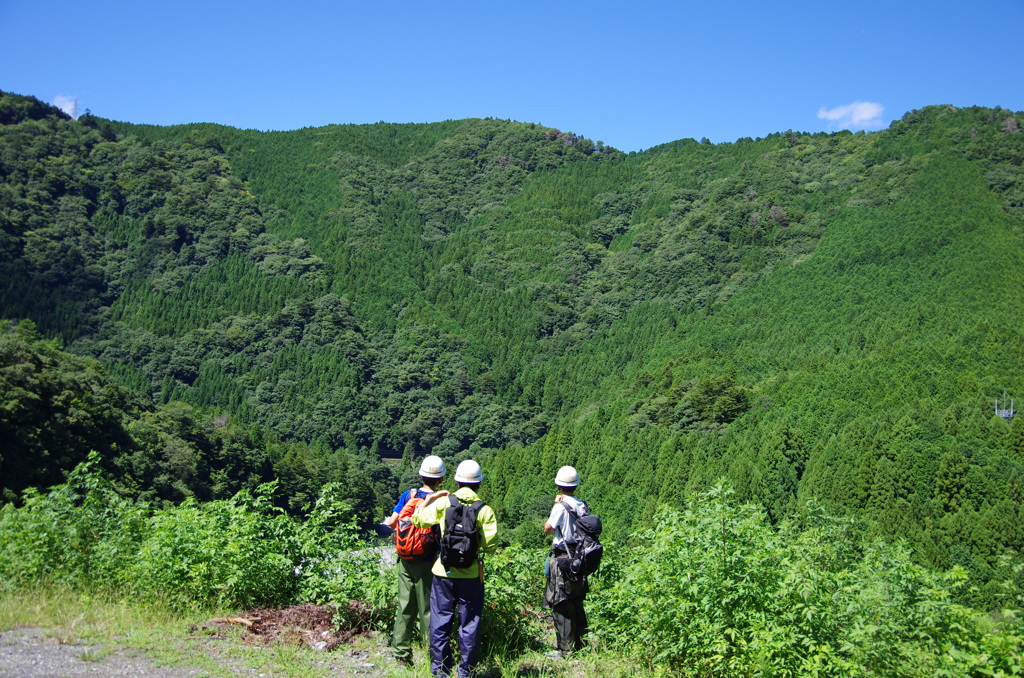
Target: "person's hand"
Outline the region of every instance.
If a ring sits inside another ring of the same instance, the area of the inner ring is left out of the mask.
[[[441,490],[434,492],[427,497],[425,503],[431,503],[436,500],[442,497],[447,496],[450,494],[448,490]]]
[[[556,504],[564,500],[564,495],[560,494],[557,494],[554,500]]]

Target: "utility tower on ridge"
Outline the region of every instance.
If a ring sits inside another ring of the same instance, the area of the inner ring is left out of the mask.
[[[1015,413],[1014,404],[1014,400],[1010,399],[1010,404],[1008,409],[1006,409],[1006,403],[1007,395],[1004,390],[1002,408],[1000,408],[1000,403],[998,397],[995,402],[995,414],[1007,420],[1013,419]]]

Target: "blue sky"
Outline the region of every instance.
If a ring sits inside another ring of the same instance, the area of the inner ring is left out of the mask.
[[[192,1],[157,3],[117,0],[0,0],[0,90],[35,96],[50,103],[74,100],[100,117],[150,124],[213,122],[244,128],[284,130],[335,123],[424,122],[471,117],[491,117],[541,123],[631,152],[689,136],[720,142],[790,130],[880,129],[909,110],[931,104],[978,105],[1024,110],[1024,0],[807,2],[603,2],[386,2],[306,1],[278,2]]]

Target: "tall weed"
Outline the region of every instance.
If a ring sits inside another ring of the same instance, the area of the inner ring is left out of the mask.
[[[539,634],[540,619],[537,613],[542,601],[545,581],[544,572],[545,550],[508,547],[487,557],[485,565],[485,606],[482,622],[485,655],[489,657],[507,657],[519,654],[531,648]]]
[[[165,599],[180,607],[187,607],[197,603],[219,606],[253,606],[286,604],[294,600],[299,587],[299,580],[295,572],[296,559],[288,547],[294,540],[295,526],[270,500],[274,488],[272,484],[262,486],[254,492],[242,491],[231,499],[215,501],[201,505],[190,499],[178,506],[155,512],[138,554],[128,565],[132,575],[132,588],[141,596]]]
[[[368,616],[373,626],[382,631],[388,629],[393,622],[394,606],[394,566],[393,546],[365,540],[360,535],[355,516],[342,498],[344,489],[337,483],[329,483],[322,489],[319,497],[310,510],[308,518],[297,532],[295,548],[299,558],[295,571],[299,576],[298,600],[315,603],[360,601],[360,614]]]
[[[98,470],[98,456],[92,452],[87,459],[70,473],[67,482],[53,488],[45,495],[31,488],[24,494],[22,507],[7,504],[0,508],[0,540],[4,555],[0,562],[0,587],[9,588],[35,584],[41,581],[73,585],[84,584],[98,588],[116,588],[125,583],[125,560],[135,553],[147,529],[149,514],[148,507],[134,504],[118,495]]]
[[[354,598],[384,610],[391,606],[381,555],[361,541],[349,507],[336,484],[326,484],[305,522],[293,520],[272,504],[273,482],[227,499],[200,504],[190,499],[177,506],[157,509],[121,498],[102,476],[94,454],[74,470],[66,482],[45,493],[27,491],[22,506],[4,505],[0,511],[0,541],[5,556],[0,560],[0,586],[9,590],[48,582],[92,592],[121,591],[146,600],[166,602],[181,610],[198,605],[214,607],[248,607],[306,602],[346,602]]]
[[[905,548],[877,543],[862,545],[851,539],[848,526],[840,521],[823,521],[799,531],[792,522],[773,528],[760,508],[732,504],[729,491],[720,486],[690,501],[683,510],[663,508],[656,517],[656,528],[645,533],[625,554],[621,578],[608,588],[591,596],[593,616],[613,645],[650,666],[664,666],[682,675],[791,676],[908,676],[1017,675],[1013,673],[974,673],[982,655],[1010,651],[994,640],[983,640],[972,611],[953,602],[953,595],[967,580],[963,570],[937,574],[914,564]]]

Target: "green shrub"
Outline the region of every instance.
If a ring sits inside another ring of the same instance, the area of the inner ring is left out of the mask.
[[[200,505],[191,500],[155,515],[136,564],[137,580],[144,583],[146,594],[188,602],[212,602],[222,606],[258,606],[359,601],[368,605],[379,625],[384,625],[392,604],[390,589],[385,583],[388,564],[381,551],[361,540],[350,505],[342,500],[343,487],[336,483],[325,484],[305,523],[293,520],[272,504],[275,482],[261,486],[252,494],[244,490],[231,499]]]
[[[1008,669],[1001,673],[973,672],[983,664],[1010,666],[1005,658],[1021,645],[1002,632],[983,640],[972,611],[953,602],[953,595],[967,580],[962,570],[936,574],[913,563],[906,548],[882,544],[858,545],[844,522],[823,520],[801,531],[789,522],[773,528],[760,508],[731,504],[728,491],[720,486],[688,503],[683,511],[663,508],[655,519],[656,528],[646,532],[621,558],[627,564],[615,584],[591,597],[593,617],[614,645],[646,664],[666,666],[683,675],[776,676],[915,676],[1016,675]]]
[[[295,571],[302,577],[298,597],[301,601],[314,603],[360,601],[363,616],[378,630],[387,630],[393,622],[395,598],[393,547],[389,544],[383,546],[360,537],[358,525],[350,506],[343,498],[345,489],[339,483],[328,483],[322,489],[305,522],[296,532],[296,551],[301,557]]]
[[[295,571],[296,559],[289,551],[297,527],[271,501],[273,483],[259,487],[253,494],[244,490],[231,499],[215,501],[201,505],[190,499],[175,507],[156,512],[150,522],[147,533],[133,567],[134,587],[141,596],[163,598],[183,607],[197,603],[224,606],[254,606],[287,604],[294,600],[299,589],[299,578]]]
[[[238,607],[359,600],[369,604],[378,618],[393,606],[391,579],[384,576],[381,554],[361,543],[350,506],[342,500],[338,484],[326,484],[304,524],[290,518],[271,503],[276,484],[264,484],[252,492],[243,491],[229,499],[200,504],[191,498],[177,506],[155,510],[119,497],[99,470],[95,454],[69,474],[68,481],[44,494],[28,490],[20,507],[9,504],[0,508],[0,541],[5,556],[0,560],[0,585],[10,588],[48,581],[91,591],[125,591],[144,599],[166,601],[179,609],[195,605]]]
[[[537,612],[543,600],[545,550],[507,547],[487,557],[485,565],[485,605],[482,622],[482,628],[485,656],[506,657],[515,655],[529,648],[539,634],[539,617]]]
[[[86,588],[119,588],[126,580],[126,566],[146,533],[149,514],[147,507],[137,505],[119,496],[98,470],[98,455],[90,453],[89,458],[69,474],[67,482],[53,488],[45,495],[31,488],[24,493],[22,507],[7,504],[0,508],[0,542],[4,556],[0,561],[0,584],[6,588],[45,581]]]

